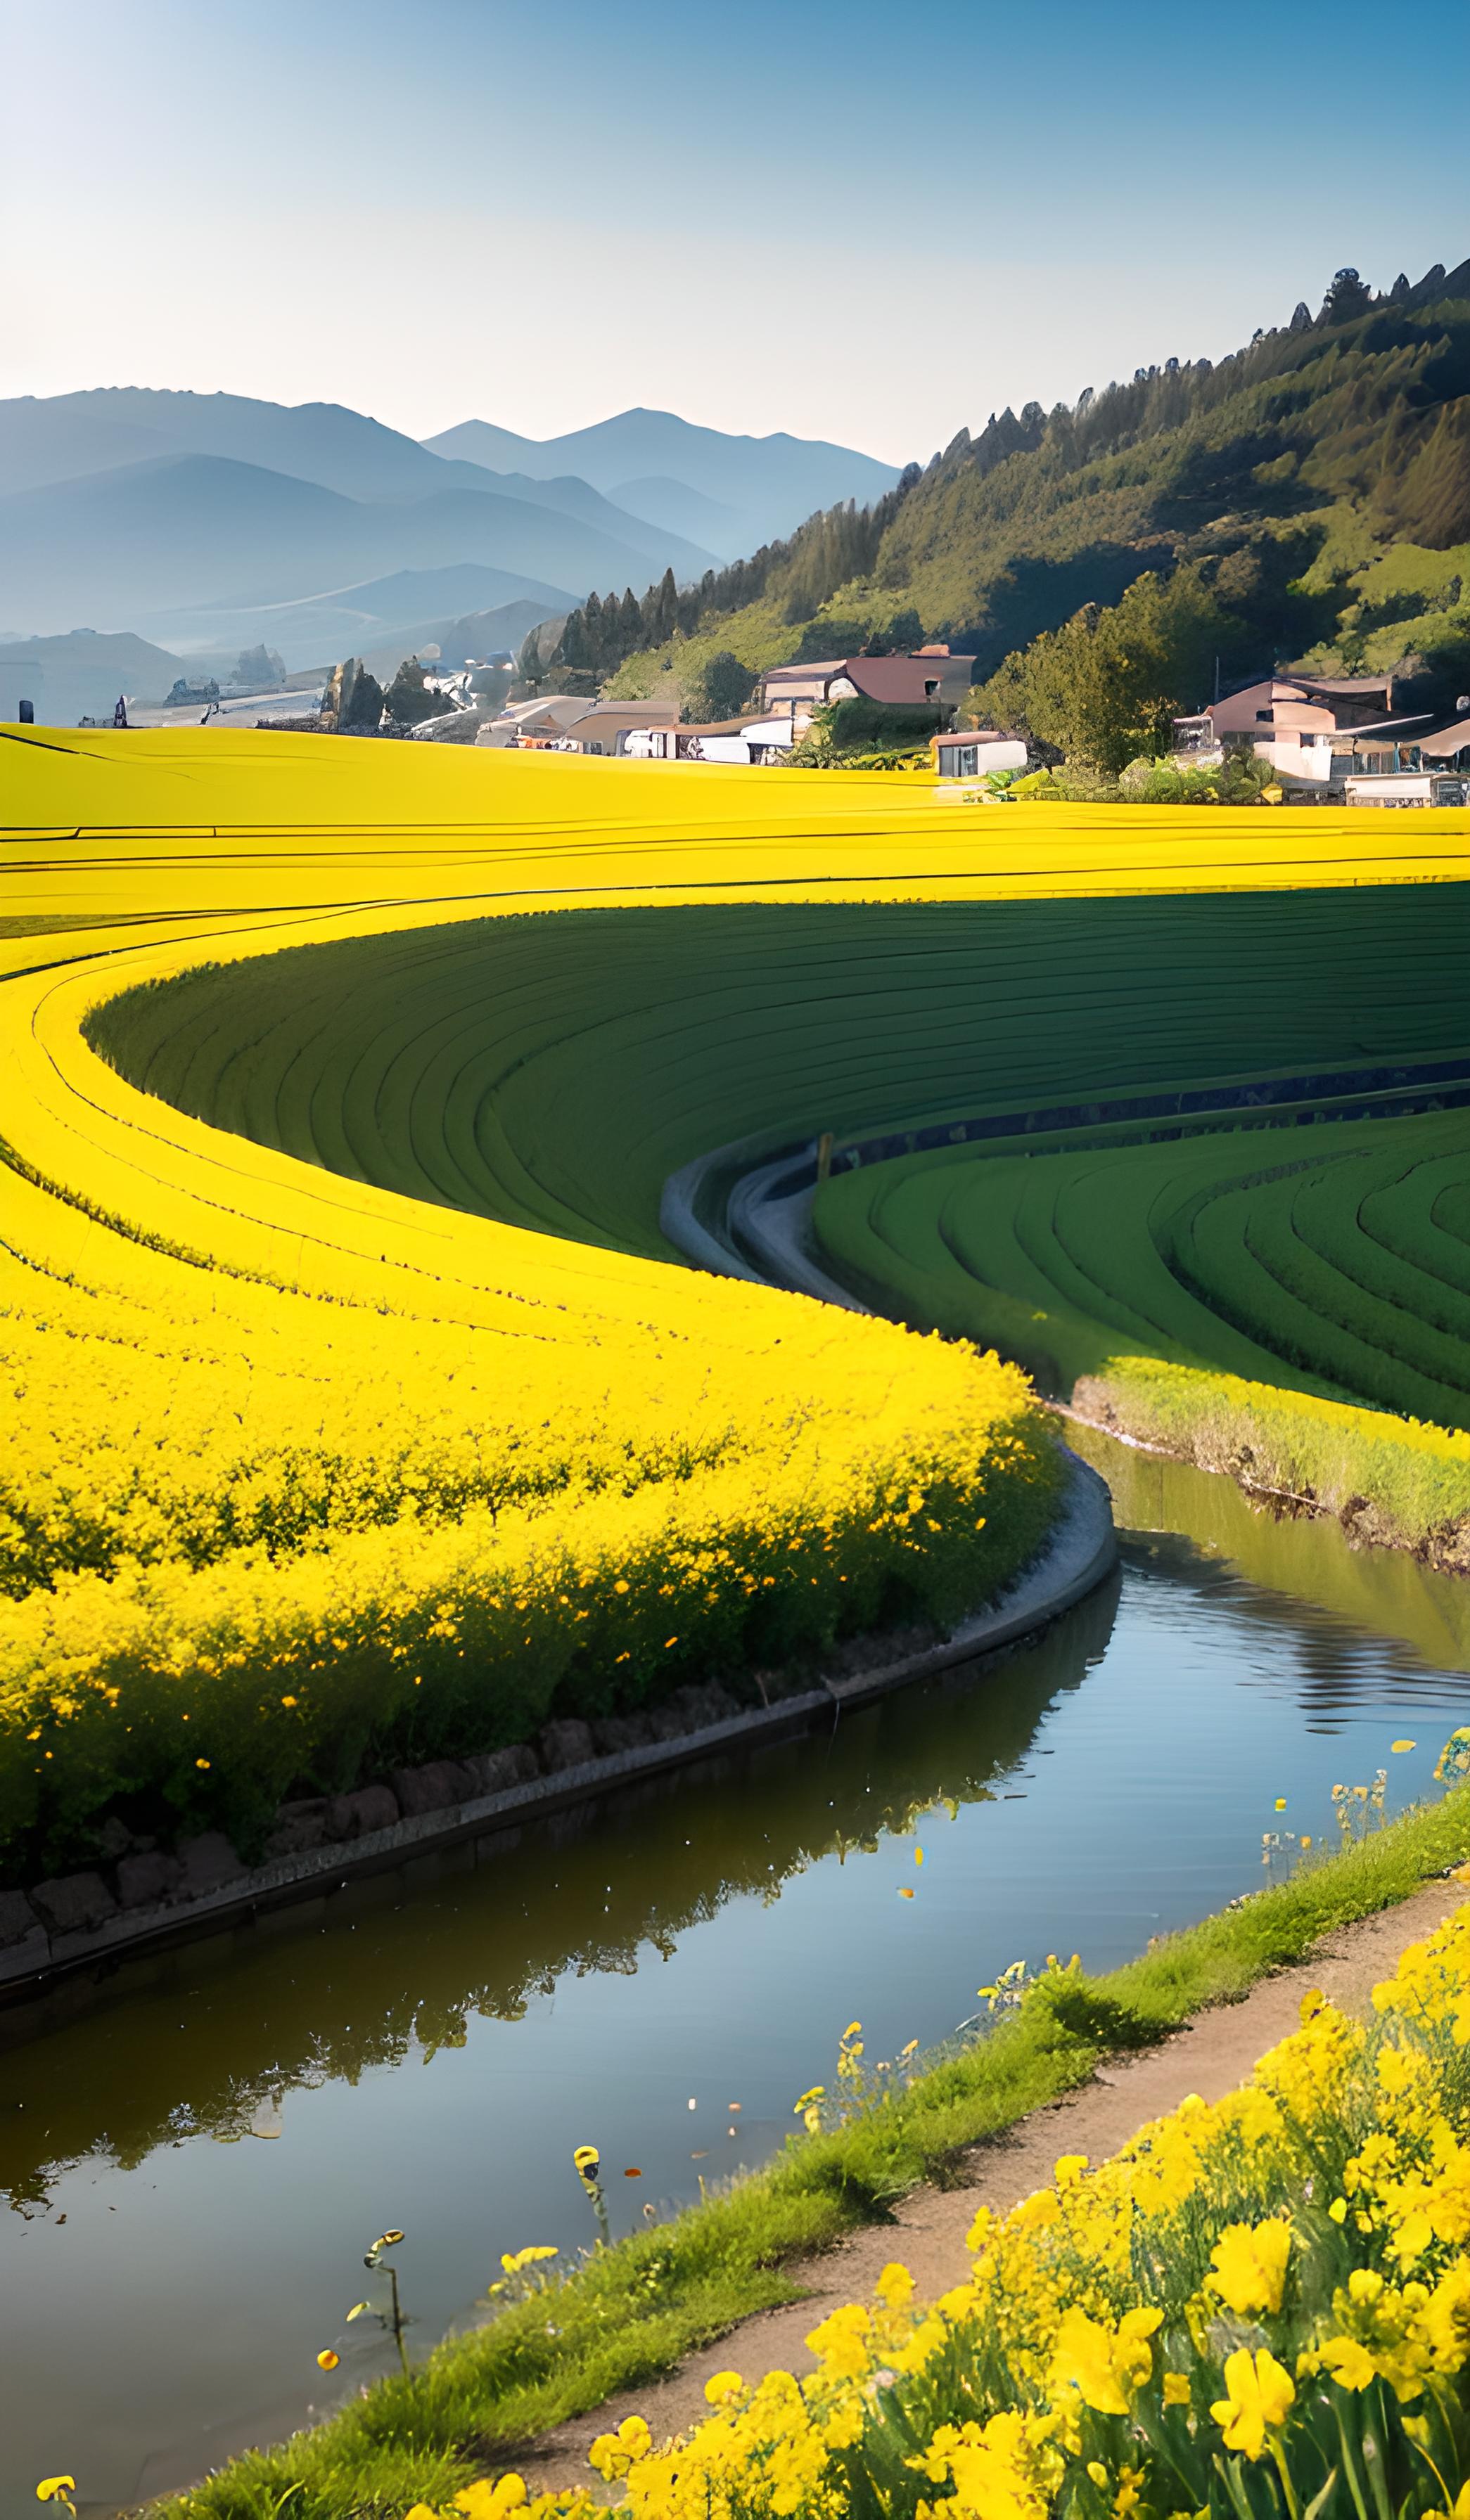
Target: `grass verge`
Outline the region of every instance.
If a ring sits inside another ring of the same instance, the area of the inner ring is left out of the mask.
[[[956,2153],[1083,2082],[1109,2052],[1151,2045],[1209,2002],[1237,2000],[1268,1971],[1302,1958],[1323,1934],[1391,1906],[1470,1854],[1470,1786],[1458,1786],[1438,1803],[1411,1811],[1362,1842],[1306,1866],[1288,1882],[1157,1944],[1138,1959],[1105,1976],[1044,1983],[993,2033],[916,2078],[908,2089],[828,2134],[796,2139],[763,2171],[666,2225],[615,2244],[562,2282],[512,2306],[488,2326],[441,2344],[410,2377],[388,2379],[337,2415],[269,2452],[249,2453],[157,2510],[166,2520],[394,2520],[417,2499],[442,2503],[512,2445],[657,2376],[748,2315],[800,2297],[791,2265],[861,2224],[882,2221],[909,2188],[943,2172]]]
[[[1152,1359],[1121,1357],[1076,1382],[1072,1404],[1086,1421],[1159,1446],[1206,1470],[1224,1471],[1248,1487],[1283,1493],[1333,1513],[1364,1542],[1409,1549],[1450,1572],[1470,1572],[1470,1434],[1381,1412]]]

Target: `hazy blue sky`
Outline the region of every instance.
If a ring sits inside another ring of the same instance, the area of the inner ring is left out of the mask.
[[[0,0],[0,225],[5,260],[0,394],[134,382],[347,402],[419,434],[476,414],[543,436],[643,402],[727,428],[834,436],[896,460],[928,453],[1006,401],[1054,401],[1166,356],[1218,355],[1320,291],[1344,260],[1378,284],[1470,252],[1470,0],[1338,0],[1326,13],[1292,13],[1275,0],[957,0],[932,11],[876,0],[746,11],[655,0],[513,8],[500,0],[357,0],[253,9],[244,0]]]

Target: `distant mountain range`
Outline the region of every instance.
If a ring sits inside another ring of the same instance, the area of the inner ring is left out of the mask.
[[[264,639],[295,668],[332,659],[349,646],[389,646],[401,630],[531,605],[546,619],[599,589],[642,588],[670,567],[683,585],[835,497],[868,497],[894,475],[867,456],[789,437],[730,438],[663,414],[635,412],[559,440],[534,442],[473,421],[445,437],[470,439],[473,455],[441,440],[423,444],[349,409],[127,387],[0,402],[0,596],[6,619],[30,638],[63,635],[83,621],[101,634],[141,633],[164,654],[216,655]],[[526,462],[486,463],[487,441]],[[609,495],[616,474],[627,496]]]
[[[468,616],[489,625],[472,654],[486,647],[518,646],[528,629],[565,609],[565,597],[554,587],[492,566],[464,562],[436,568],[403,569],[319,597],[256,608],[236,616],[248,628],[233,645],[264,643],[288,659],[299,652],[318,661],[400,642],[404,655],[431,641],[443,647],[445,633]],[[202,639],[208,635],[209,614],[191,616]]]
[[[639,408],[585,428],[539,442],[480,420],[470,420],[424,441],[426,448],[442,457],[545,479],[571,472],[605,493],[616,505],[699,539],[725,560],[746,556],[790,531],[815,512],[852,497],[862,506],[879,498],[897,479],[897,469],[830,442],[805,440],[780,432],[763,437],[734,436],[691,424],[672,414]]]
[[[290,660],[294,648],[310,646],[317,664],[354,652],[387,683],[406,656],[436,649],[446,667],[517,650],[528,631],[549,617],[545,599],[525,596],[469,612],[452,610],[499,582],[499,572],[467,566],[432,572],[404,572],[350,591],[351,608],[307,608],[309,628],[294,635],[288,626],[293,608],[251,616],[255,635],[184,656],[130,633],[100,634],[85,630],[15,642],[0,636],[0,723],[15,720],[21,699],[30,700],[38,722],[70,725],[83,716],[111,715],[119,695],[150,708],[163,701],[176,679],[233,681],[242,647],[265,644]]]
[[[30,700],[37,722],[63,726],[75,724],[81,716],[110,716],[119,696],[131,695],[148,703],[161,701],[183,668],[180,658],[130,632],[108,635],[76,630],[63,636],[0,643],[0,723],[15,721],[22,698]]]
[[[0,496],[0,576],[7,611],[52,632],[85,620],[92,627],[133,626],[169,644],[226,645],[252,628],[246,613],[327,595],[395,569],[419,570],[471,562],[502,573],[495,600],[544,588],[550,609],[565,609],[571,589],[646,580],[671,565],[681,582],[701,577],[711,556],[673,533],[622,515],[581,481],[562,484],[527,484],[530,496],[509,496],[500,481],[471,468],[468,487],[446,467],[450,486],[408,498],[352,499],[309,480],[214,455],[177,453]]]

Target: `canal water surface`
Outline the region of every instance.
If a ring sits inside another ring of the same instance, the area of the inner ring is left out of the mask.
[[[41,2475],[74,2472],[83,2508],[99,2514],[184,2483],[248,2442],[274,2439],[388,2367],[383,2331],[344,2314],[365,2289],[363,2251],[392,2225],[413,2352],[473,2318],[503,2251],[537,2242],[573,2255],[595,2234],[571,2157],[579,2142],[600,2146],[615,2228],[626,2228],[766,2158],[792,2129],[795,2096],[831,2074],[839,2034],[858,2017],[872,2059],[942,2039],[977,2010],[977,1989],[1010,1961],[1057,1951],[1103,1969],[1262,1882],[1263,1831],[1333,1836],[1332,1786],[1389,1771],[1389,1808],[1427,1794],[1445,1736],[1470,1714],[1467,1589],[1392,1553],[1351,1553],[1335,1526],[1269,1521],[1225,1483],[1082,1437],[1113,1485],[1125,1551],[1119,1576],[1030,1646],[843,1716],[832,1732],[694,1767],[598,1805],[343,1890],[331,1901],[119,1972],[69,2018],[0,2022],[0,2335],[7,2413],[0,2435],[0,2510],[25,2508]],[[328,2382],[314,2361],[329,2346],[343,2359]]]

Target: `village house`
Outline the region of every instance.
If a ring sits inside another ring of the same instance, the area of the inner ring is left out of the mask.
[[[951,713],[970,687],[975,656],[952,654],[946,646],[933,645],[903,655],[858,655],[771,668],[762,678],[761,704],[763,715],[785,715],[798,738],[809,727],[815,710],[845,699],[864,698],[888,706],[927,706]]]
[[[597,704],[586,699],[564,695],[551,695],[544,698],[515,702],[482,725],[476,739],[478,745],[496,747],[529,746],[543,749],[555,743]]]
[[[574,720],[555,747],[590,755],[620,756],[629,749],[628,739],[635,733],[651,729],[670,727],[677,723],[677,702],[642,700],[590,702],[584,715]]]
[[[1418,748],[1422,760],[1431,764],[1439,772],[1470,774],[1470,716],[1462,716],[1459,720],[1436,734],[1420,739]]]
[[[648,725],[628,737],[625,748],[630,757],[693,761],[719,761],[744,765],[770,766],[791,750],[794,740],[790,716],[778,715],[761,718],[740,718],[698,724]]]
[[[1006,771],[1024,771],[1029,759],[1027,743],[1020,739],[1006,738],[996,730],[970,728],[939,734],[930,739],[936,774],[941,781],[967,781]]]
[[[1462,718],[1442,731],[1363,756],[1359,775],[1350,775],[1344,780],[1346,800],[1349,804],[1390,807],[1462,806],[1470,802],[1470,718]]]
[[[1405,750],[1431,722],[1430,714],[1396,715],[1393,708],[1394,676],[1325,677],[1278,673],[1229,695],[1200,712],[1173,720],[1173,754],[1183,764],[1217,763],[1229,748],[1251,749],[1287,779],[1319,786],[1341,786],[1350,776],[1401,770]]]

